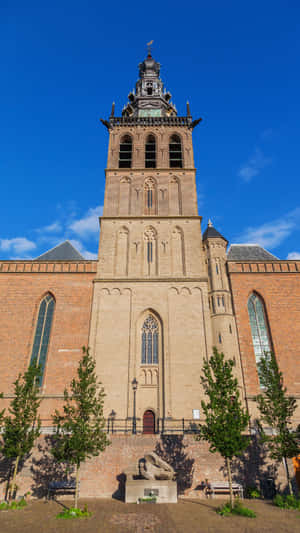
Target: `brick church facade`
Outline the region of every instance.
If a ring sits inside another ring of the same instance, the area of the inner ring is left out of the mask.
[[[113,444],[122,456],[121,448],[125,446],[135,454],[142,446],[142,438],[155,440],[161,432],[178,432],[201,419],[201,400],[203,396],[199,379],[204,361],[211,353],[214,346],[236,361],[235,370],[244,403],[253,419],[257,416],[254,397],[260,390],[256,364],[265,351],[274,350],[289,393],[300,399],[300,261],[281,261],[258,245],[232,245],[209,223],[203,234],[197,207],[196,178],[193,155],[192,132],[200,121],[192,118],[188,103],[186,116],[180,118],[160,78],[160,65],[149,55],[139,66],[139,79],[120,117],[115,116],[114,107],[108,120],[103,120],[109,135],[104,211],[100,221],[101,230],[98,261],[85,260],[67,241],[32,261],[0,261],[0,357],[2,402],[6,407],[12,396],[14,379],[24,371],[33,357],[37,357],[43,369],[41,384],[41,416],[45,433],[51,430],[51,414],[62,405],[64,389],[75,373],[83,345],[89,345],[97,365],[97,372],[106,391],[105,414],[109,425],[112,421],[121,434],[113,437]],[[126,457],[114,463],[115,475],[126,466]],[[110,495],[108,487],[96,488],[92,494]],[[300,423],[299,407],[295,416],[295,425]],[[199,479],[205,474],[199,465]]]

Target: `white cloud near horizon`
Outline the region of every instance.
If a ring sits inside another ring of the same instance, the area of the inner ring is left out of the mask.
[[[287,257],[287,260],[300,260],[300,252],[297,252],[293,251],[295,252],[290,252]]]
[[[263,169],[268,166],[272,163],[272,157],[266,157],[260,148],[256,147],[253,154],[245,164],[241,166],[238,172],[238,176],[242,178],[246,182],[250,182],[252,178],[258,176]]]
[[[71,231],[82,238],[87,238],[88,236],[97,235],[98,237],[99,231],[99,216],[101,216],[103,210],[103,206],[97,206],[94,208],[89,208],[85,215],[77,220],[74,220],[68,227]]]
[[[36,243],[30,240],[25,237],[14,237],[16,238],[8,239],[0,239],[0,250],[14,254],[20,254],[29,252],[36,248]]]
[[[241,243],[258,244],[266,248],[272,249],[281,244],[293,231],[299,227],[300,221],[300,206],[279,218],[263,224],[257,227],[249,227],[238,237],[237,242]]]

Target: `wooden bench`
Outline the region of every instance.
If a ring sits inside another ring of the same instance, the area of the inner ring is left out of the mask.
[[[216,493],[226,493],[226,494],[230,493],[229,483],[227,482],[213,482],[208,485],[208,490],[210,493],[212,497],[214,497]],[[241,484],[237,483],[232,483],[232,488],[233,492],[243,499],[243,488]]]
[[[48,499],[50,499],[50,495],[55,493],[56,492],[60,491],[69,492],[75,492],[76,488],[76,481],[74,480],[66,480],[64,481],[53,481],[49,482],[48,489]],[[80,481],[78,487],[79,490],[80,485]]]

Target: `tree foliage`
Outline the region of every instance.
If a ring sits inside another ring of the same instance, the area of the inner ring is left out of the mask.
[[[283,383],[283,375],[278,366],[274,353],[271,352],[266,354],[258,363],[258,370],[261,388],[264,392],[256,396],[257,405],[260,412],[260,417],[259,426],[262,440],[267,446],[271,458],[278,462],[283,461],[285,466],[290,493],[292,494],[292,488],[286,459],[296,456],[300,453],[300,434],[299,430],[292,432],[292,418],[297,406],[296,398],[287,395],[287,390]],[[271,433],[266,433],[263,426],[273,429]]]
[[[23,457],[30,453],[36,439],[40,434],[40,419],[38,415],[38,411],[41,401],[38,397],[39,393],[39,387],[37,381],[41,373],[40,368],[34,363],[32,363],[22,377],[20,373],[14,384],[14,395],[9,408],[10,415],[4,417],[4,430],[2,435],[3,443],[1,449],[2,454],[9,458]]]
[[[200,432],[196,438],[208,441],[211,453],[219,452],[222,457],[226,460],[230,488],[231,506],[233,502],[231,471],[231,461],[233,457],[239,455],[245,450],[249,443],[249,437],[244,434],[249,422],[249,416],[246,411],[242,406],[240,399],[240,394],[237,380],[233,374],[233,369],[236,363],[231,359],[225,359],[224,354],[219,352],[214,347],[213,354],[208,361],[204,361],[201,381],[207,400],[201,402],[202,408],[205,418],[205,423],[199,425]]]
[[[70,393],[66,388],[64,392],[64,399],[63,414],[56,411],[53,417],[53,421],[56,428],[54,443],[51,451],[57,461],[70,463],[76,465],[76,480],[75,507],[77,507],[79,470],[81,463],[92,456],[96,456],[107,447],[110,443],[104,430],[105,424],[103,413],[104,400],[105,394],[100,382],[98,384],[95,368],[95,361],[89,353],[89,349],[83,348],[83,355],[79,363],[77,371],[77,377],[72,380],[70,386]]]
[[[23,458],[30,453],[34,445],[35,441],[40,436],[40,419],[38,415],[38,411],[41,401],[38,396],[39,390],[38,380],[41,374],[40,368],[34,360],[22,377],[20,373],[14,384],[14,396],[11,402],[8,410],[10,414],[3,419],[3,427],[1,453],[8,458],[15,459],[15,465],[11,492],[15,491],[15,479],[17,474],[19,462]]]

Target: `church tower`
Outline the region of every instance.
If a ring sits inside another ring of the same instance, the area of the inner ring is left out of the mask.
[[[139,66],[139,76],[135,90],[129,94],[127,105],[123,108],[122,116],[115,116],[115,104],[108,120],[102,120],[109,133],[104,210],[100,222],[101,226],[98,267],[94,288],[89,346],[97,362],[97,371],[106,392],[106,417],[112,409],[118,418],[130,421],[135,413],[141,428],[147,417],[151,417],[155,428],[160,419],[191,419],[201,407],[200,375],[204,359],[210,354],[213,345],[208,293],[208,277],[201,232],[201,218],[198,214],[192,140],[192,129],[201,121],[192,119],[187,103],[187,116],[178,116],[170,94],[165,90],[160,77],[160,65],[149,52],[147,57]]]

